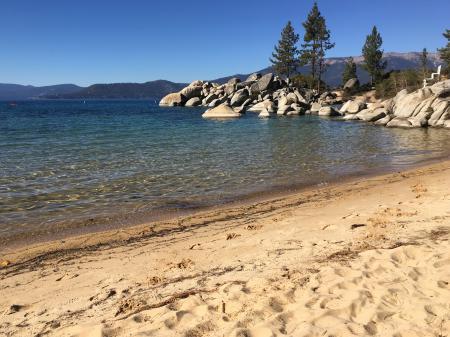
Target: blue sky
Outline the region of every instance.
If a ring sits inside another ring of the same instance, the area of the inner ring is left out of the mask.
[[[179,82],[187,82],[197,79],[211,79],[236,73],[246,73],[266,67],[269,63],[268,59],[284,25],[290,19],[299,34],[303,33],[301,26],[314,0],[234,0],[220,1],[204,0],[184,1],[172,0],[159,1],[129,0],[125,1],[87,0],[70,1],[60,0],[13,0],[0,3],[0,83],[14,83],[40,85],[63,83],[74,83],[80,85],[115,82],[142,82],[158,79],[166,79]],[[318,0],[319,7],[326,19],[336,46],[327,56],[359,55],[365,38],[375,23],[384,38],[384,51],[417,51],[425,47],[432,51],[446,44],[441,32],[450,27],[450,0],[338,0]]]

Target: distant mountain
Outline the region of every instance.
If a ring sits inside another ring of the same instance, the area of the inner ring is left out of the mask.
[[[29,86],[14,84],[6,84],[0,83],[0,100],[15,100],[34,99],[41,98],[45,97],[49,95],[60,95],[69,94],[80,90],[83,88],[76,85],[70,84],[65,84],[39,87],[33,86],[27,85]]]
[[[387,70],[395,70],[416,69],[420,69],[420,52],[399,53],[393,52],[384,53],[383,59],[387,61]],[[338,57],[336,58],[327,58],[326,60],[327,68],[323,76],[324,81],[331,87],[335,87],[341,85],[342,75],[347,57]],[[367,83],[369,80],[369,74],[362,68],[363,58],[361,55],[354,58],[357,68],[357,73],[361,83]],[[429,53],[428,58],[429,62],[428,63],[429,68],[436,69],[442,62],[437,53]],[[230,78],[237,77],[244,81],[250,74],[237,74],[235,75],[229,76],[213,80],[213,82],[222,83],[226,83]],[[298,69],[300,73],[305,74],[311,71],[309,66],[303,66]],[[273,67],[268,67],[256,72],[264,74],[273,72]]]
[[[158,100],[169,93],[175,92],[179,91],[187,85],[186,83],[175,83],[163,80],[154,81],[143,83],[124,83],[102,84],[95,84],[75,92],[57,95],[47,95],[47,98],[81,99],[154,99]]]
[[[14,100],[48,98],[79,99],[151,99],[158,100],[169,93],[177,92],[187,85],[186,83],[178,83],[162,80],[158,80],[144,83],[129,83],[95,84],[85,88],[70,84],[66,84],[40,87],[19,85],[15,84],[0,84],[0,100]],[[403,53],[390,52],[383,55],[388,64],[387,70],[419,69],[420,65],[420,57],[421,53],[417,52]],[[339,57],[326,59],[327,69],[323,76],[325,82],[332,87],[341,85],[342,74],[347,57]],[[365,83],[369,81],[369,77],[366,71],[362,69],[361,65],[363,61],[362,56],[354,57],[357,67],[357,71],[360,82]],[[437,53],[429,53],[429,68],[435,69],[442,63]],[[233,77],[237,77],[244,81],[250,74],[237,74],[213,80],[213,82],[224,83]],[[304,74],[309,72],[310,68],[306,66],[299,68],[300,73]],[[273,72],[273,68],[269,67],[256,72],[265,73]]]

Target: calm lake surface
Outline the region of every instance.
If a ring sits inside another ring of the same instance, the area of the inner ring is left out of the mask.
[[[344,122],[313,116],[285,117],[261,120],[253,112],[240,119],[225,121],[205,120],[201,118],[203,108],[161,108],[148,101],[30,101],[12,106],[0,101],[0,239],[41,230],[46,231],[68,223],[87,224],[105,224],[109,222],[139,219],[143,221],[155,212],[186,210],[223,203],[250,195],[258,195],[271,190],[328,183],[353,175],[393,171],[450,154],[450,131],[435,129],[406,130],[385,128],[357,122]]]

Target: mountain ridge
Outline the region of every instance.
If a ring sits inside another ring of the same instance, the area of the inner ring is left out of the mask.
[[[172,92],[177,92],[187,85],[187,83],[180,83],[163,80],[156,80],[142,83],[134,83],[130,82],[102,84],[94,84],[87,87],[83,87],[72,84],[63,84],[38,87],[36,86],[0,83],[0,100],[50,99],[149,99],[158,100],[164,96]],[[419,69],[420,65],[420,58],[421,52],[409,52],[405,53],[395,52],[385,52],[383,58],[387,61],[388,65],[387,70]],[[331,57],[326,59],[327,68],[323,76],[324,81],[330,86],[335,87],[341,85],[341,80],[346,61],[349,57]],[[357,73],[361,83],[365,83],[369,81],[369,76],[362,66],[363,59],[362,56],[353,56],[354,60],[357,65]],[[438,54],[430,52],[428,55],[428,66],[433,69],[442,63]],[[227,82],[230,78],[237,77],[244,81],[251,73],[246,74],[236,74],[215,79],[211,82],[223,83]],[[303,66],[298,69],[300,73],[305,74],[310,70],[310,66]],[[255,72],[264,73],[274,72],[270,66]]]

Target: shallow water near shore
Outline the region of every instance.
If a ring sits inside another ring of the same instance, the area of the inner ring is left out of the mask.
[[[0,240],[29,233],[55,230],[69,224],[76,226],[105,225],[112,223],[144,222],[156,213],[182,212],[225,203],[249,196],[300,186],[309,186],[338,181],[349,176],[399,170],[450,154],[450,131],[438,129],[390,129],[357,122],[344,122],[313,116],[285,117],[261,120],[252,112],[242,118],[226,121],[204,120],[201,116],[204,108],[161,108],[147,101],[28,101],[12,107],[5,102],[0,102]]]

